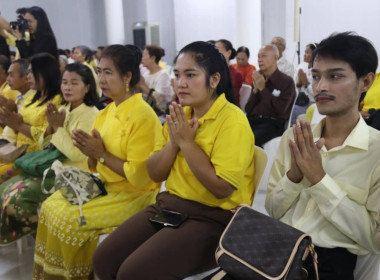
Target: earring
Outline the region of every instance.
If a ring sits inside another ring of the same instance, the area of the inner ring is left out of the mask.
[[[127,81],[125,87],[126,88],[126,92],[129,93],[130,89],[129,88],[129,84]]]

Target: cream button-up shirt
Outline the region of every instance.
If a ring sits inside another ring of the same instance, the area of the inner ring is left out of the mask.
[[[377,229],[379,225],[380,201],[380,132],[366,125],[361,116],[359,122],[341,146],[328,150],[324,146],[321,150],[322,163],[326,174],[320,182],[313,185],[305,178],[299,183],[294,183],[288,179],[286,174],[291,164],[291,157],[288,143],[289,139],[293,139],[292,129],[287,130],[282,138],[278,153],[270,174],[265,206],[270,216],[280,220],[298,229],[311,235],[314,243],[318,246],[328,248],[340,247],[348,249],[351,253],[362,255],[369,253],[380,253],[375,241]],[[319,140],[325,119],[312,127],[314,139]]]

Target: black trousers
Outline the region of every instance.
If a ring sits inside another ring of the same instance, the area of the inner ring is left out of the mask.
[[[283,120],[278,119],[262,118],[258,118],[255,116],[247,116],[252,130],[254,134],[255,138],[255,145],[258,146],[262,147],[265,143],[272,139],[282,135],[284,132],[285,121]]]
[[[325,248],[314,246],[318,256],[318,264],[319,280],[354,280],[354,276],[353,274],[356,264],[357,259],[357,255],[350,253],[347,249],[343,248]],[[309,274],[308,280],[316,280],[315,272],[311,257],[309,256],[305,262],[304,266],[308,270]]]

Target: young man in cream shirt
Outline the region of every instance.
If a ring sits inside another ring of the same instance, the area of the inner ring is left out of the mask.
[[[358,256],[379,252],[375,239],[379,223],[380,205],[380,132],[366,125],[358,110],[359,103],[373,82],[378,62],[376,50],[367,39],[351,33],[340,33],[332,35],[320,43],[313,54],[313,91],[318,110],[326,117],[312,127],[305,121],[299,121],[283,135],[278,153],[270,174],[266,203],[266,209],[271,216],[280,220],[311,235],[318,254],[318,263],[320,279],[349,280],[354,278],[354,270]],[[307,261],[306,266],[309,271],[309,279],[315,279],[311,263]]]

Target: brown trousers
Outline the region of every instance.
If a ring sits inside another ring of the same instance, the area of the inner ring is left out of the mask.
[[[210,207],[193,201],[185,200],[177,196],[165,192],[158,194],[157,203],[149,206],[126,221],[98,246],[95,252],[93,261],[95,273],[103,280],[112,279],[135,280],[142,279],[146,280],[153,279],[182,279],[188,276],[216,267],[214,253],[221,235],[233,214],[229,211],[214,207]],[[188,214],[189,218],[178,228],[162,227],[148,220],[162,209],[165,209]]]

